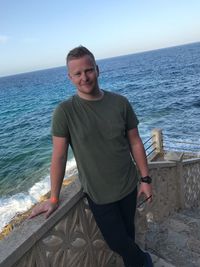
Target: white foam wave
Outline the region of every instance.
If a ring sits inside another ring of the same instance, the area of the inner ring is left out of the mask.
[[[7,225],[17,213],[22,213],[28,210],[32,205],[36,203],[35,199],[34,199],[29,195],[24,193],[20,193],[18,194],[17,194],[7,198],[0,199],[0,232],[3,228],[3,227]]]
[[[30,188],[28,192],[31,197],[37,202],[39,201],[41,196],[44,195],[49,192],[50,188],[50,177],[49,175],[45,177],[45,178],[38,182],[33,185],[32,188]]]
[[[22,192],[8,197],[0,198],[0,232],[16,215],[16,214],[25,212],[29,209],[40,200],[41,197],[50,191],[50,176],[48,175],[45,177],[40,181],[36,183],[30,188],[28,192]],[[74,158],[70,160],[69,160],[67,164],[66,171],[65,179],[66,179],[70,176],[76,173],[76,163]]]

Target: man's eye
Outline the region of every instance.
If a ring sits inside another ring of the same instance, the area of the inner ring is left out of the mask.
[[[80,73],[76,73],[73,75],[79,77],[81,74]]]
[[[95,70],[93,69],[89,69],[88,68],[87,73],[91,73]]]

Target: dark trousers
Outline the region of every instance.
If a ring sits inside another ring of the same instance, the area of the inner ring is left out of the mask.
[[[124,263],[126,267],[142,267],[144,264],[145,253],[139,248],[135,242],[135,235],[134,220],[136,208],[137,194],[137,188],[133,192],[124,198],[116,202],[107,204],[100,205],[96,204],[92,201],[87,194],[88,203],[98,226],[102,234],[110,249],[118,253],[123,259]]]

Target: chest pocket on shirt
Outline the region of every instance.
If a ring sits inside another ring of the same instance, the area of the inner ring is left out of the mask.
[[[105,126],[103,134],[105,138],[110,139],[118,138],[124,136],[125,136],[125,127],[123,123],[107,122]]]

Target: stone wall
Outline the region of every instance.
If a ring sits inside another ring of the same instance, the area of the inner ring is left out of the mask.
[[[43,214],[33,219],[24,221],[19,227],[13,230],[10,235],[0,242],[0,267],[8,267],[12,266],[19,267],[31,267],[35,266],[40,267],[55,267],[74,267],[92,267],[121,266],[121,259],[114,254],[106,245],[96,224],[81,190],[78,176],[71,185],[62,189],[61,196],[61,206],[47,219],[45,219]]]

